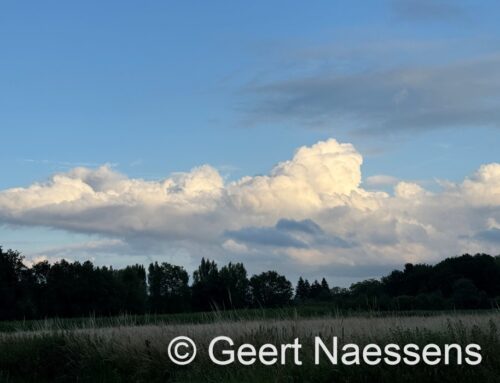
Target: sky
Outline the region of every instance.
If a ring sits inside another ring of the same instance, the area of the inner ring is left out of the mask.
[[[498,2],[407,0],[380,1],[252,2],[90,1],[80,2],[48,1],[2,1],[0,7],[0,246],[21,250],[28,262],[90,259],[99,265],[123,266],[154,261],[177,263],[192,271],[204,256],[221,263],[243,261],[251,273],[275,268],[290,277],[326,278],[334,284],[345,285],[361,279],[378,277],[409,262],[433,262],[467,252],[500,253],[500,31]]]

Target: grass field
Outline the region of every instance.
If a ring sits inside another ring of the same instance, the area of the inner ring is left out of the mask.
[[[497,382],[500,375],[500,337],[498,333],[500,322],[500,312],[495,311],[463,313],[418,312],[401,314],[381,313],[342,313],[313,307],[301,310],[256,310],[144,317],[94,318],[23,322],[0,323],[0,382],[240,382],[420,382]],[[320,365],[313,365],[313,336],[320,336],[326,340],[338,336],[341,343],[353,342],[361,346],[368,343],[376,343],[382,346],[388,343],[424,345],[430,343],[441,345],[448,343],[468,344],[477,342],[482,348],[483,362],[478,366],[459,365],[415,366],[400,365],[356,366],[331,365],[326,358]],[[222,367],[214,365],[208,357],[207,346],[211,339],[219,335],[230,336],[237,345],[246,342],[256,345],[267,343],[279,344],[292,342],[298,336],[303,344],[303,365],[245,366],[237,364]],[[198,356],[190,366],[177,366],[168,359],[167,346],[171,339],[180,335],[190,336],[198,346]]]

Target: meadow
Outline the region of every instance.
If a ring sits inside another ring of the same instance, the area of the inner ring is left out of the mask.
[[[314,306],[301,309],[249,310],[152,316],[126,316],[110,318],[82,318],[8,322],[0,322],[0,382],[7,382],[272,382],[476,382],[497,382],[500,375],[500,338],[498,331],[500,323],[500,312],[496,310],[460,312],[340,312],[328,307]],[[440,345],[455,343],[462,345],[476,343],[481,346],[483,359],[479,366],[457,365],[446,365],[429,366],[422,363],[415,366],[400,365],[356,366],[333,365],[326,359],[319,365],[314,365],[311,357],[313,350],[312,340],[316,335],[328,340],[337,335],[341,343],[351,342],[360,345],[376,343],[382,346],[388,343],[424,345],[430,343]],[[237,364],[221,367],[214,364],[208,357],[207,347],[211,339],[219,335],[230,336],[237,345],[246,342],[256,345],[267,343],[279,344],[292,342],[296,336],[303,340],[305,357],[301,366],[291,364],[267,366],[259,364],[244,366]],[[167,346],[170,340],[179,335],[191,336],[198,346],[198,356],[190,366],[177,366],[168,359]]]

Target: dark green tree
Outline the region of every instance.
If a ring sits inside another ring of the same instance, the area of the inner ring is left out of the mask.
[[[290,301],[293,295],[293,290],[291,282],[289,281],[283,276],[274,271],[268,271],[251,277],[250,281],[250,285],[254,306],[271,307],[282,306],[290,303]]]
[[[453,289],[452,300],[455,307],[459,309],[475,309],[480,308],[485,305],[486,298],[486,294],[478,289],[474,283],[470,280],[465,278],[461,278],[454,283]]]
[[[311,285],[310,294],[310,298],[314,300],[318,300],[320,297],[322,290],[321,284],[316,280],[314,280],[314,281]]]
[[[330,299],[331,297],[331,293],[329,285],[325,278],[322,278],[321,283],[321,290],[319,295],[319,299],[323,301],[326,301]]]
[[[219,275],[219,279],[223,289],[222,302],[223,306],[227,308],[241,308],[246,307],[249,303],[249,281],[247,277],[247,271],[242,263],[231,263],[221,268]]]
[[[154,264],[150,264],[148,271],[149,294],[150,302],[150,307],[153,312],[170,313],[186,311],[190,309],[190,301],[189,276],[183,267],[172,265],[166,262],[159,265],[156,261]]]
[[[11,319],[22,316],[26,316],[30,317],[34,315],[36,311],[34,304],[31,298],[30,290],[31,284],[29,269],[23,263],[23,257],[18,251],[10,250],[4,251],[0,246],[0,318]]]
[[[147,307],[147,301],[148,297],[147,293],[146,276],[146,272],[144,266],[136,264],[132,266],[128,266],[120,270],[115,270],[115,276],[118,286],[120,305],[120,311],[127,313],[139,314],[145,312]]]
[[[193,272],[193,283],[192,287],[193,301],[193,305],[195,309],[204,311],[222,308],[223,304],[224,289],[219,276],[219,272],[217,264],[213,261],[202,259],[200,265],[197,270]]]
[[[300,302],[303,302],[310,298],[311,288],[309,283],[307,279],[304,280],[302,277],[299,277],[296,288],[295,293],[295,299]]]

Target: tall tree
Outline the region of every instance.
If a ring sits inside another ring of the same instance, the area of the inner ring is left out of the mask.
[[[305,280],[301,277],[300,276],[296,286],[295,295],[295,299],[300,302],[303,302],[310,298],[310,287],[309,283],[307,279]]]
[[[250,280],[250,284],[253,302],[256,306],[269,307],[282,306],[289,303],[293,295],[293,290],[291,282],[287,280],[284,276],[279,274],[275,271],[269,271],[253,276]]]
[[[190,303],[189,276],[183,267],[172,265],[166,262],[159,265],[156,261],[154,264],[150,264],[148,274],[150,305],[151,310],[155,312],[170,313],[186,311],[190,309]]]
[[[33,310],[29,294],[29,290],[28,281],[29,271],[23,262],[23,258],[19,252],[10,249],[4,252],[0,246],[0,317],[6,319],[10,319],[21,316],[27,310]]]
[[[246,307],[249,302],[249,281],[247,277],[247,271],[242,263],[231,263],[221,268],[219,275],[219,279],[223,289],[222,304],[227,308],[239,308]]]
[[[315,279],[311,286],[310,293],[310,297],[315,300],[318,300],[320,297],[322,290],[321,284],[316,280]]]
[[[203,257],[197,270],[193,274],[193,283],[192,287],[193,301],[193,306],[198,310],[209,310],[221,308],[223,301],[224,290],[219,276],[219,272],[217,264],[214,261],[206,260]]]
[[[115,270],[115,278],[117,279],[118,287],[120,294],[120,311],[124,312],[137,314],[145,312],[147,305],[147,297],[146,274],[144,266],[136,264],[132,266],[128,266],[124,269],[119,270]]]
[[[328,283],[325,278],[322,278],[321,283],[321,291],[319,295],[320,300],[329,300],[331,297],[331,291]]]

